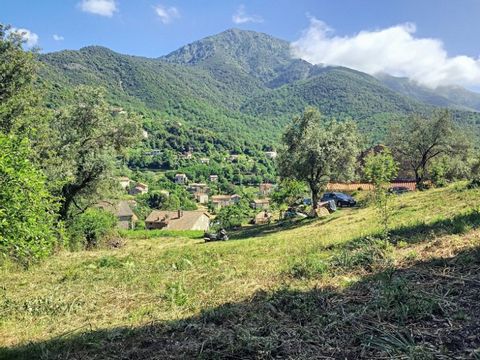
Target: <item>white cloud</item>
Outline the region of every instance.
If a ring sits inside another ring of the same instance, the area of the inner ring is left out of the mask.
[[[114,13],[118,10],[115,0],[82,0],[79,4],[80,9],[85,12],[87,12],[101,16],[112,17]]]
[[[55,41],[63,41],[64,39],[64,37],[60,35],[54,34],[52,35],[54,36],[52,36]]]
[[[398,25],[383,29],[371,31],[362,31],[352,36],[336,36],[333,30],[323,22],[315,18],[310,18],[310,25],[298,40],[292,43],[292,51],[293,55],[314,64],[337,65],[351,68],[371,74],[387,73],[396,76],[405,76],[422,84],[433,88],[442,85],[459,85],[470,86],[480,85],[480,59],[467,56],[459,56],[449,57],[441,40],[429,38],[419,38],[415,37],[416,28],[414,24],[408,23]]]
[[[167,7],[162,5],[158,5],[153,8],[163,24],[168,24],[172,22],[175,19],[180,17],[180,13],[178,9],[175,7]]]
[[[244,5],[240,5],[232,16],[232,21],[236,24],[241,24],[251,22],[256,23],[260,23],[264,21],[262,17],[258,15],[251,15],[246,13],[246,10]]]
[[[35,46],[38,44],[39,36],[31,31],[27,29],[21,28],[17,28],[11,27],[10,32],[19,34],[23,39],[25,41],[25,45],[30,48]]]

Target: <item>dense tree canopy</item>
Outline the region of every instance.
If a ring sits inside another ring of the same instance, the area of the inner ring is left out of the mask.
[[[301,117],[296,118],[286,131],[283,138],[284,146],[279,157],[279,173],[284,178],[291,178],[304,181],[309,185],[312,194],[313,208],[317,208],[320,192],[330,180],[347,180],[353,177],[356,158],[359,151],[358,141],[358,135],[355,125],[351,122],[339,122],[323,119],[319,111],[313,108],[307,108]]]
[[[56,206],[52,197],[45,186],[45,177],[32,163],[29,159],[31,150],[27,139],[23,140],[11,135],[0,134],[0,253],[9,256],[26,264],[33,260],[44,257],[52,252],[57,242],[55,226],[56,214]]]
[[[448,111],[440,111],[427,118],[422,116],[417,115],[410,117],[401,125],[393,125],[390,131],[388,142],[393,151],[399,159],[400,163],[405,163],[413,172],[417,184],[421,184],[426,178],[428,174],[428,167],[433,159],[443,154],[453,153],[455,149],[461,148],[464,145],[458,142],[459,139],[455,136],[455,130],[451,115]]]
[[[81,204],[81,201],[86,199],[96,191],[101,182],[107,178],[114,166],[115,157],[128,146],[138,139],[139,133],[139,125],[136,118],[132,118],[125,114],[112,114],[101,90],[88,87],[79,87],[74,94],[74,104],[63,108],[57,113],[51,125],[52,129],[51,147],[49,153],[51,163],[55,166],[46,168],[47,174],[58,183],[59,195],[61,199],[60,215],[64,220],[73,215],[70,211],[72,204],[80,214],[91,204]]]

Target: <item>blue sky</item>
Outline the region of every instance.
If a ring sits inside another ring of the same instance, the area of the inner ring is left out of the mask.
[[[367,71],[386,71],[396,75],[423,76],[425,81],[434,84],[444,81],[425,76],[425,69],[402,69],[402,63],[398,63],[399,71],[390,70],[398,65],[374,67],[375,59],[369,59],[369,64],[358,58],[350,64],[347,57],[351,58],[353,49],[358,49],[358,32],[371,32],[375,42],[382,36],[374,32],[393,28],[384,36],[395,35],[395,26],[401,26],[396,34],[399,43],[406,33],[415,39],[433,39],[450,58],[463,55],[473,60],[466,63],[464,57],[455,62],[455,72],[459,66],[470,67],[469,74],[454,80],[464,85],[477,86],[480,82],[480,64],[478,66],[480,25],[480,0],[362,0],[329,0],[223,1],[217,0],[205,1],[107,0],[0,0],[0,22],[10,24],[16,28],[27,29],[38,37],[31,39],[45,52],[67,49],[77,49],[89,45],[102,45],[122,53],[152,57],[164,55],[185,44],[233,27],[261,31],[286,40],[298,42],[298,56],[312,62],[334,62]],[[404,43],[384,56],[390,59],[401,52],[421,51],[422,44],[417,42],[412,45]],[[348,39],[349,52],[330,57],[320,51],[337,52],[338,39]],[[319,34],[328,42],[319,47],[315,42]],[[443,68],[451,72],[452,64],[446,62]],[[472,72],[477,64],[479,75]],[[370,47],[370,53],[378,51]],[[470,82],[468,77],[477,79]]]

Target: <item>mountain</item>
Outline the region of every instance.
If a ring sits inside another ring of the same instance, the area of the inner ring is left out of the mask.
[[[208,130],[218,139],[226,140],[239,149],[275,144],[286,124],[307,106],[316,106],[326,115],[340,119],[353,118],[371,142],[380,141],[389,123],[413,112],[428,112],[439,106],[453,108],[456,119],[463,124],[475,126],[479,119],[480,95],[460,88],[441,88],[433,91],[405,79],[386,76],[375,77],[345,67],[317,66],[291,56],[289,43],[266,34],[235,29],[231,29],[189,44],[167,55],[154,59],[120,54],[103,47],[91,46],[75,51],[63,51],[38,56],[42,64],[41,81],[53,90],[52,106],[62,98],[54,93],[78,84],[89,84],[105,87],[113,104],[141,112],[150,119],[161,122],[167,119],[175,119],[193,128]]]
[[[377,75],[377,77],[381,82],[392,90],[402,94],[406,96],[414,98],[426,103],[434,106],[454,108],[463,110],[474,111],[480,111],[480,94],[468,90],[459,86],[443,86],[432,89],[421,85],[405,77],[396,77],[386,74]]]

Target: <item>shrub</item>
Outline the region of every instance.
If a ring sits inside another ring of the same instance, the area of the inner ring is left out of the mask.
[[[309,256],[293,263],[289,268],[288,273],[291,277],[299,279],[307,279],[322,275],[328,272],[328,264],[321,260],[313,256]]]
[[[31,262],[51,254],[57,244],[57,234],[55,224],[56,216],[53,198],[47,190],[44,175],[29,161],[30,149],[28,142],[15,137],[0,135],[0,254],[4,257],[10,257],[26,266]]]
[[[379,268],[383,268],[391,265],[393,245],[383,239],[380,239],[367,237],[360,242],[353,248],[344,249],[339,253],[333,256],[331,263],[334,267],[344,270],[350,270],[360,268],[368,271],[372,271]]]
[[[480,178],[476,178],[472,179],[469,183],[467,187],[470,189],[473,189],[480,188]]]
[[[437,297],[433,294],[424,294],[415,290],[415,288],[403,278],[389,278],[382,282],[375,301],[372,305],[376,308],[381,318],[389,321],[394,320],[400,323],[404,323],[409,320],[413,319],[417,321],[422,319],[429,318],[433,313],[441,314],[442,310]]]
[[[115,231],[114,231],[117,221],[116,217],[112,214],[103,210],[94,208],[90,208],[72,220],[69,225],[70,239],[70,246],[72,249],[76,249],[80,246],[89,249],[95,247],[109,235],[113,235]]]

